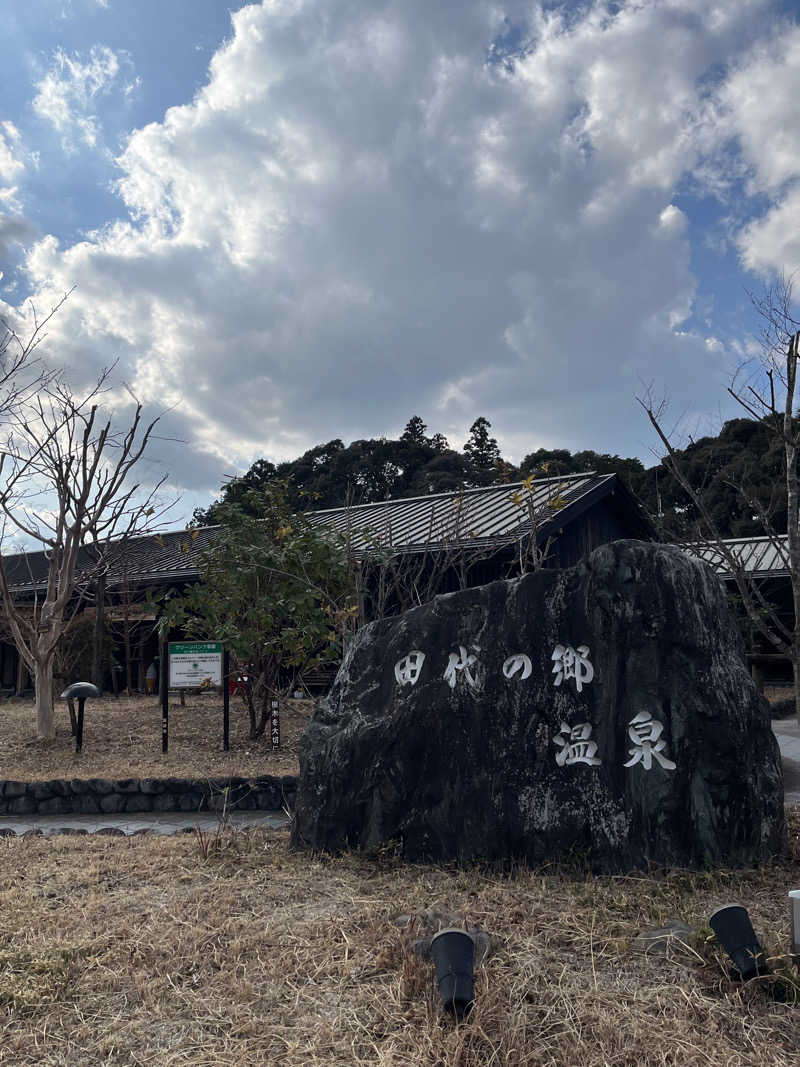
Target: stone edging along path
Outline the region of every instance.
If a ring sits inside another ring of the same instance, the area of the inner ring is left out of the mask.
[[[0,780],[0,815],[30,815],[101,814],[163,812],[279,811],[284,808],[293,808],[297,786],[297,776],[267,776],[237,777],[198,780],[173,777],[162,779],[149,778],[107,779],[61,779],[27,782]]]

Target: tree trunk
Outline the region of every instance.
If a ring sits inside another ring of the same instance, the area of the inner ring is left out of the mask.
[[[124,652],[126,691],[128,697],[132,696],[132,668],[131,645],[131,628],[126,605],[124,623]]]
[[[252,688],[248,687],[246,691],[246,699],[248,710],[250,728],[249,737],[251,740],[256,738],[256,713],[254,699],[254,694]]]
[[[137,687],[140,692],[146,692],[146,674],[145,651],[146,632],[143,624],[139,631],[137,679]]]
[[[791,644],[791,651],[795,692],[795,708],[797,719],[800,724],[800,614],[800,478],[798,474],[798,453],[794,414],[796,381],[800,341],[800,331],[792,337],[788,347],[786,363],[786,396],[783,417],[783,429],[786,469],[787,505],[787,541],[793,602],[794,620]]]
[[[259,720],[257,724],[251,723],[251,739],[256,739],[262,736],[265,732],[269,714],[268,706],[270,695],[269,691],[265,688],[262,696]]]
[[[93,645],[92,670],[92,680],[99,690],[103,690],[103,662],[104,612],[105,588],[105,578],[102,574],[95,585],[95,619]]]
[[[36,708],[36,728],[38,740],[52,740],[55,736],[53,697],[53,657],[47,657],[44,661],[35,663],[34,675]]]
[[[18,652],[16,684],[15,695],[18,697],[22,697],[24,693],[27,669],[22,655]]]

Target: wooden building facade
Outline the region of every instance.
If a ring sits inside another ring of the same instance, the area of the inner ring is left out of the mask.
[[[538,480],[307,513],[312,524],[332,530],[345,539],[358,569],[362,621],[401,611],[436,594],[516,576],[534,566],[569,567],[599,545],[623,538],[655,539],[655,531],[618,476],[591,473]],[[136,537],[114,544],[99,569],[89,548],[80,559],[75,619],[109,633],[112,645],[102,680],[104,689],[144,689],[146,669],[156,659],[158,648],[155,613],[144,606],[170,587],[179,590],[199,580],[202,554],[217,537],[217,526]],[[47,562],[42,552],[7,558],[5,563],[15,601],[32,604],[46,590]],[[0,677],[4,694],[25,691],[26,683],[15,646],[0,634]]]

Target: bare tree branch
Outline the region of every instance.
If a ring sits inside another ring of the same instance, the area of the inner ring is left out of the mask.
[[[0,606],[21,655],[35,675],[38,737],[53,737],[52,671],[56,647],[70,620],[71,607],[81,587],[105,572],[116,539],[153,529],[167,510],[157,502],[164,478],[147,490],[131,477],[151,441],[159,417],[145,422],[142,404],[134,399],[135,409],[128,423],[120,427],[112,418],[100,419],[99,395],[107,389],[110,371],[105,369],[87,394],[77,397],[61,375],[42,380],[36,395],[25,398],[16,390],[14,403],[7,411],[7,425],[0,463],[5,480],[0,496],[0,510],[7,526],[42,544],[47,564],[45,596],[35,596],[31,618],[16,600],[0,541]],[[79,555],[91,545],[93,560],[83,553],[79,575]],[[36,326],[39,331],[50,316]]]
[[[682,456],[672,443],[673,434],[664,431],[665,404],[653,401],[651,389],[646,389],[643,396],[637,397],[663,447],[662,463],[673,476],[700,517],[700,534],[733,579],[750,623],[775,650],[789,657],[793,665],[796,711],[800,720],[800,479],[798,475],[798,458],[800,446],[800,425],[795,415],[798,356],[800,352],[800,322],[793,317],[792,278],[781,275],[757,298],[751,296],[752,303],[764,321],[761,359],[754,371],[752,361],[739,367],[728,392],[751,418],[760,423],[779,441],[783,452],[786,495],[786,538],[778,533],[772,518],[775,494],[768,508],[741,483],[735,486],[751,511],[757,514],[765,536],[789,573],[792,592],[793,618],[790,626],[784,622],[775,606],[765,594],[762,583],[751,574],[745,562],[722,534],[707,503],[703,486],[689,478]],[[746,372],[750,378],[739,385]]]

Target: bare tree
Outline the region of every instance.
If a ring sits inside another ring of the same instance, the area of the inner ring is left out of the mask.
[[[789,574],[793,601],[793,618],[788,624],[764,592],[761,581],[755,579],[742,558],[722,534],[704,497],[703,490],[689,478],[680,454],[664,427],[665,402],[656,403],[650,394],[638,398],[664,447],[663,464],[674,477],[694,506],[700,518],[699,536],[706,541],[705,555],[723,564],[734,580],[744,609],[753,627],[779,653],[787,656],[792,664],[795,695],[795,709],[800,722],[800,478],[798,472],[798,450],[800,446],[800,423],[795,415],[798,357],[800,353],[800,323],[792,314],[792,279],[782,275],[752,302],[764,321],[762,355],[756,367],[746,363],[739,369],[728,391],[750,417],[762,423],[777,440],[783,453],[786,491],[786,537],[777,531],[771,507],[762,501],[744,484],[735,486],[759,521],[772,549]]]
[[[44,318],[40,320],[31,306],[32,325],[26,338],[21,336],[13,326],[0,316],[0,419],[4,420],[23,402],[53,377],[42,365],[36,354],[36,350],[46,336],[46,326],[71,294],[65,293]]]
[[[123,429],[99,414],[99,400],[109,381],[106,371],[85,397],[78,398],[62,378],[52,378],[33,396],[19,398],[7,421],[8,428],[0,457],[0,511],[4,523],[0,537],[0,607],[18,650],[35,680],[37,739],[54,738],[53,691],[53,667],[57,644],[68,621],[78,582],[87,582],[103,571],[114,539],[150,529],[163,513],[155,501],[163,479],[154,487],[145,490],[130,476],[152,438],[158,418],[145,423],[141,404],[135,401],[134,413]],[[47,562],[46,591],[25,607],[16,601],[2,544],[11,531],[42,547]]]

